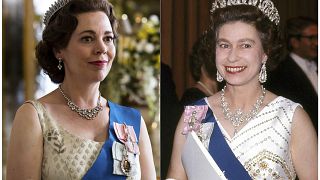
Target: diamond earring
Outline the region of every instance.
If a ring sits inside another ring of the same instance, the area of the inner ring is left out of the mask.
[[[62,58],[58,58],[59,62],[58,66],[57,67],[60,71],[62,68]]]
[[[266,65],[266,61],[264,61],[261,68],[259,75],[259,82],[261,83],[265,83],[267,80],[267,76]]]
[[[223,78],[219,72],[220,71],[217,71],[216,78],[218,82],[222,82],[223,80]]]

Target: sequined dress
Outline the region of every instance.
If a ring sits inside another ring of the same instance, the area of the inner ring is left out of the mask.
[[[40,102],[36,101],[27,101],[27,103],[31,103],[37,111],[43,135],[43,155],[41,175],[41,179],[50,180],[68,180],[91,179],[94,177],[94,179],[113,179],[139,179],[141,174],[138,172],[137,176],[133,178],[129,178],[121,175],[114,175],[112,172],[113,166],[113,162],[111,150],[112,144],[117,141],[116,136],[112,131],[113,127],[110,121],[117,121],[115,113],[118,109],[123,110],[124,108],[109,101],[110,111],[109,139],[104,142],[98,142],[78,137],[70,133],[53,120],[48,114]],[[135,122],[138,129],[137,135],[139,136],[141,115],[137,113],[137,118],[139,115],[139,121]],[[140,171],[139,158],[137,158],[136,168]],[[126,117],[126,121],[130,120]]]
[[[296,179],[296,173],[293,164],[290,150],[291,128],[293,115],[296,108],[299,104],[295,103],[290,100],[280,96],[271,102],[258,113],[255,119],[249,121],[232,139],[226,132],[217,119],[217,122],[221,131],[232,151],[250,175],[252,179]],[[203,133],[207,135],[212,133],[212,128],[208,128],[206,124]],[[208,148],[208,142],[209,138],[205,138],[203,142],[206,148]],[[209,105],[206,98],[205,99],[206,103]],[[211,137],[210,141],[215,139]]]

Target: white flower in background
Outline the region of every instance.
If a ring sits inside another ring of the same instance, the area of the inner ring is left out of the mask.
[[[159,89],[160,56],[160,35],[159,18],[155,15],[153,15],[141,24],[140,28],[131,35],[121,39],[122,51],[121,56],[118,56],[119,60],[118,59],[119,67],[118,74],[120,77],[112,83],[120,85],[121,95],[127,102],[136,103],[140,105],[147,105],[150,110],[149,113],[155,117],[159,110],[158,106],[159,102],[158,99],[160,88]]]
[[[131,54],[127,51],[124,51],[123,54],[122,54],[124,59],[129,59],[130,55]]]
[[[133,57],[136,59],[139,59],[140,57],[139,53],[134,53]]]
[[[144,39],[140,41],[136,44],[136,48],[137,52],[142,52],[144,50],[147,43],[146,39]]]
[[[158,25],[159,23],[159,19],[157,15],[151,15],[150,18],[149,18],[152,23]]]
[[[156,88],[158,84],[157,79],[153,76],[154,72],[153,68],[149,67],[144,67],[143,69],[144,71],[143,82],[143,84],[144,82],[143,87],[145,94],[152,97],[152,99],[154,99],[155,93],[155,88]]]
[[[145,52],[150,53],[152,53],[153,52],[155,48],[153,44],[151,43],[147,43],[145,46]]]
[[[131,40],[128,44],[128,49],[135,49],[137,45],[137,44],[136,40]]]
[[[128,74],[124,74],[120,80],[120,84],[128,84],[126,83],[130,82],[130,76]]]
[[[146,78],[146,83],[144,85],[144,91],[146,94],[147,95],[151,96],[152,100],[153,99],[157,98],[155,96],[155,87],[156,89],[158,82],[157,84],[157,80],[156,78],[152,76],[153,77],[151,77],[147,79]]]

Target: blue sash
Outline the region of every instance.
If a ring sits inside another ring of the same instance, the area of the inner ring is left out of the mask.
[[[206,117],[202,122],[202,123],[211,122],[215,123],[215,124],[210,140],[209,147],[208,151],[219,167],[224,173],[225,177],[229,180],[249,180],[253,179],[251,178],[246,170],[240,162],[236,157],[227,143],[217,123],[213,114],[212,110],[209,108],[207,112]],[[191,105],[207,105],[205,99],[202,99]]]
[[[92,166],[84,176],[83,179],[86,180],[100,180],[105,179],[120,180],[125,180],[127,176],[117,175],[113,175],[113,171],[112,145],[114,141],[120,142],[117,137],[114,130],[113,122],[116,122],[120,124],[125,123],[130,126],[133,126],[137,136],[137,140],[139,140],[140,129],[141,117],[140,112],[132,108],[121,106],[110,101],[107,101],[110,109],[109,116],[109,128],[108,132],[109,136],[105,142],[96,160]]]

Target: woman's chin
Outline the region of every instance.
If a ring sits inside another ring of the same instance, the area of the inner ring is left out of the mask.
[[[97,74],[96,76],[92,78],[92,81],[97,82],[101,82],[102,81],[107,77],[108,73],[104,72],[104,73]]]

